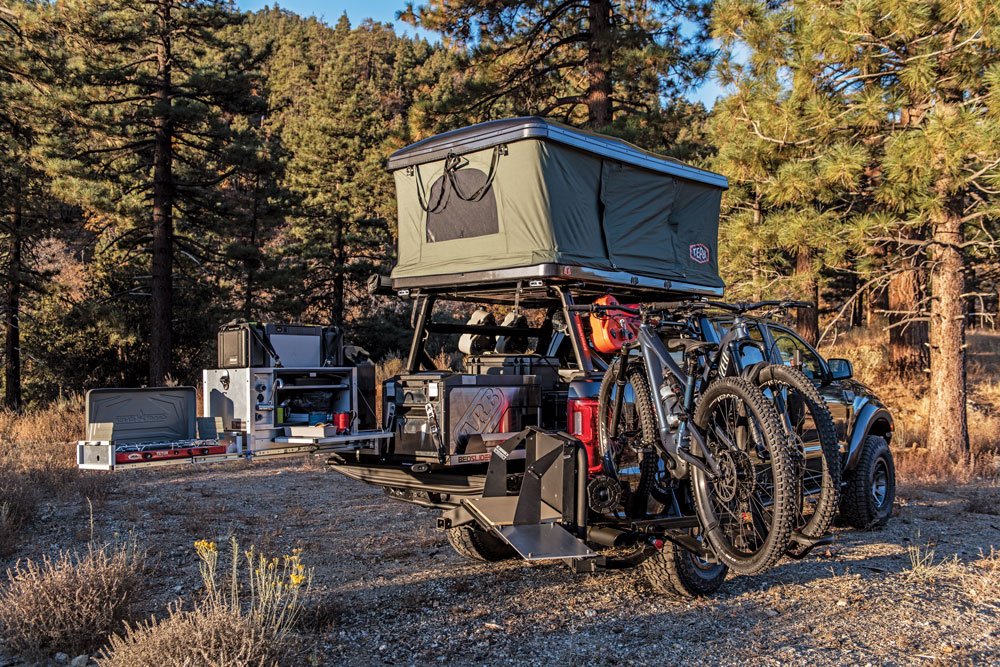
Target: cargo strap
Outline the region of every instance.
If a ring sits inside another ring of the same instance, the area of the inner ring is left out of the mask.
[[[425,411],[428,421],[432,440],[438,451],[439,461],[443,464],[447,459],[447,451],[445,447],[440,434],[440,430],[435,410],[431,403],[425,403]]]
[[[468,202],[475,202],[481,200],[489,190],[496,176],[499,157],[508,153],[506,145],[494,147],[488,174],[483,184],[476,191],[469,195],[462,192],[453,174],[469,162],[454,154],[446,156],[441,188],[436,199],[432,204],[430,200],[433,188],[433,183],[430,191],[425,191],[418,164],[412,168],[416,178],[418,204],[425,212],[432,213],[442,210],[447,204],[449,192],[454,191],[459,198]]]

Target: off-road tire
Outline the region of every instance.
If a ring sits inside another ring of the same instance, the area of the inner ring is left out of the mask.
[[[643,562],[640,567],[650,586],[657,593],[688,598],[705,596],[713,594],[724,584],[729,568],[721,563],[708,566],[697,562],[693,553],[671,542],[665,542],[663,549]]]
[[[516,555],[514,549],[494,535],[476,526],[459,526],[447,530],[448,541],[454,550],[459,554],[469,559],[486,562],[496,562],[512,558]]]
[[[823,460],[819,494],[813,514],[807,520],[798,512],[796,530],[808,537],[816,538],[824,536],[829,530],[833,521],[839,510],[841,493],[842,469],[840,449],[833,419],[828,407],[811,380],[800,370],[782,365],[772,364],[764,367],[757,377],[757,385],[763,387],[771,383],[788,385],[798,392],[806,402],[816,428],[822,451]]]
[[[847,475],[842,495],[840,515],[847,524],[862,530],[873,530],[883,527],[891,516],[895,495],[895,470],[893,458],[887,441],[880,436],[868,435],[864,442],[857,467]],[[876,473],[880,471],[880,465],[885,475],[885,489],[882,501],[878,502],[873,491],[873,484]]]
[[[773,504],[771,524],[761,547],[749,555],[737,554],[716,519],[712,503],[712,494],[707,476],[696,467],[692,467],[692,482],[695,507],[706,536],[720,561],[738,574],[750,575],[759,573],[774,565],[782,558],[789,543],[798,512],[797,507],[795,472],[790,452],[785,441],[784,431],[774,406],[756,386],[740,378],[724,377],[713,382],[699,398],[694,417],[695,424],[702,430],[706,428],[710,410],[715,402],[728,396],[738,400],[751,411],[759,424],[772,473],[773,485]]]
[[[643,440],[651,449],[659,436],[655,411],[644,367],[640,362],[632,362],[626,372],[626,384],[633,387],[637,419]],[[603,462],[609,444],[608,424],[604,416],[610,412],[611,391],[615,383],[621,358],[619,357],[610,364],[601,382],[598,399],[598,446]],[[656,467],[655,453],[649,459],[640,461],[642,473],[636,488],[630,489],[629,497],[625,499],[626,506],[623,508],[627,516],[638,517],[644,515],[647,508],[641,505],[648,497]]]

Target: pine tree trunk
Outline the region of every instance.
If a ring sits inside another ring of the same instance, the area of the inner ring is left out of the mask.
[[[856,272],[852,271],[850,275],[849,283],[850,295],[854,300],[850,310],[849,324],[851,328],[861,328],[864,324],[864,316],[869,294],[866,290],[862,290],[862,283]]]
[[[865,304],[864,319],[865,326],[870,327],[875,326],[879,319],[880,314],[888,309],[888,286],[877,290],[870,290]]]
[[[967,456],[969,448],[966,402],[967,398],[965,345],[964,280],[964,261],[962,253],[963,231],[960,215],[946,207],[944,218],[935,222],[933,238],[936,243],[932,251],[931,288],[932,297],[931,314],[930,394],[928,446],[931,450],[947,454],[958,459]]]
[[[908,268],[893,275],[890,279],[887,291],[888,301],[887,305],[889,325],[889,350],[890,362],[896,374],[901,377],[912,377],[921,375],[929,366],[928,327],[925,321],[914,319],[920,316],[920,304],[922,291],[920,270],[916,268]]]
[[[598,129],[604,127],[612,121],[612,82],[610,73],[612,54],[612,29],[611,25],[612,3],[608,0],[590,0],[588,10],[590,39],[587,59],[588,87],[586,98],[588,113],[588,123],[591,128]]]
[[[752,204],[752,228],[756,230],[761,229],[763,223],[762,196],[759,183],[754,183],[754,198]],[[761,267],[768,261],[762,257],[759,247],[755,244],[754,249],[753,269],[755,277],[761,275]],[[762,301],[764,298],[761,289],[761,284],[759,280],[753,280],[753,301]]]
[[[22,207],[19,179],[15,184],[13,195],[13,214],[8,251],[7,288],[4,316],[5,338],[4,408],[18,411],[22,406],[21,383],[20,336],[19,324],[21,285],[22,239]]]
[[[245,260],[245,272],[244,299],[242,311],[244,319],[249,320],[253,319],[254,304],[257,287],[257,255]],[[251,224],[249,242],[255,253],[260,251],[258,244],[259,210],[260,195],[260,177],[258,173],[254,178],[252,206],[250,224]]]
[[[865,303],[864,316],[864,326],[869,327],[875,326],[883,312],[888,310],[888,286],[878,283],[878,288],[869,288]],[[875,244],[869,248],[868,253],[873,259],[874,265],[882,268],[885,264],[886,248],[881,244]]]
[[[170,372],[171,363],[173,286],[172,281],[173,257],[173,187],[172,166],[173,150],[171,58],[171,2],[164,2],[159,5],[160,41],[157,47],[158,81],[156,116],[154,122],[152,241],[150,338],[150,357],[149,380],[151,386],[161,386]]]
[[[803,286],[802,293],[806,300],[814,304],[814,308],[803,308],[798,310],[796,316],[796,330],[803,339],[811,345],[816,345],[819,338],[819,321],[818,317],[819,299],[818,284],[815,277],[812,264],[812,253],[809,248],[803,246],[798,249],[796,256],[795,274],[797,279],[797,283]]]
[[[334,282],[334,306],[332,315],[333,323],[342,329],[344,324],[345,298],[346,285],[345,281],[346,263],[346,254],[344,236],[344,221],[338,216],[336,220],[336,231],[334,255],[336,259]]]

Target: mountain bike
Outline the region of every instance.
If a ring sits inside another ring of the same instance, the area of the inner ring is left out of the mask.
[[[634,520],[656,513],[673,498],[669,491],[678,490],[691,498],[700,524],[696,538],[706,540],[719,564],[741,574],[756,574],[775,564],[783,555],[794,528],[796,500],[795,472],[790,449],[774,404],[746,379],[713,374],[719,351],[737,337],[738,333],[727,334],[720,345],[691,337],[692,318],[671,319],[670,314],[684,313],[690,302],[651,303],[639,308],[600,305],[576,306],[576,310],[630,315],[640,320],[634,330],[622,322],[623,335],[628,338],[605,372],[598,400],[598,435],[603,461],[603,475],[614,481],[622,494],[614,510]],[[678,352],[679,362],[670,352]]]
[[[812,303],[793,301],[762,301],[754,303],[721,304],[712,302],[711,307],[733,313],[732,319],[726,323],[733,335],[729,344],[720,346],[718,367],[720,375],[735,375],[751,381],[776,407],[793,459],[797,489],[796,524],[787,553],[796,558],[804,557],[812,548],[829,540],[828,531],[839,508],[841,479],[841,455],[832,415],[812,380],[799,369],[800,363],[790,359],[791,365],[772,363],[773,355],[763,339],[753,339],[748,328],[753,323],[745,317],[750,311],[767,310],[759,317],[770,318],[778,313],[786,314],[789,309],[813,307]]]

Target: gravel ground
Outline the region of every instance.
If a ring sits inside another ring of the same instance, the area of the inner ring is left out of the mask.
[[[762,576],[730,578],[715,597],[690,601],[655,595],[634,571],[612,571],[580,576],[561,564],[475,563],[458,557],[434,526],[434,512],[386,499],[379,490],[342,477],[314,462],[272,462],[116,473],[115,491],[93,513],[96,537],[105,540],[134,531],[149,548],[153,568],[144,613],[161,613],[173,598],[193,599],[200,585],[192,542],[204,538],[225,542],[230,536],[278,555],[300,546],[305,562],[315,568],[314,596],[298,659],[302,664],[390,665],[475,664],[643,665],[648,664],[987,664],[1000,662],[1000,551],[1000,488],[993,486],[935,487],[900,485],[896,515],[885,530],[867,533],[839,530],[834,545],[802,561],[785,561]],[[31,557],[85,544],[90,535],[88,506],[77,503],[50,505],[17,555]],[[914,569],[911,551],[933,560]]]

